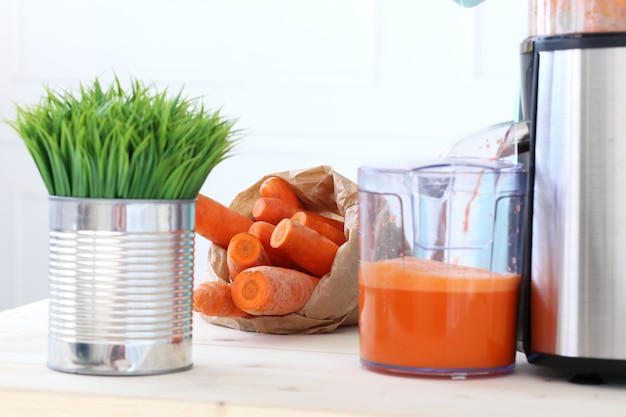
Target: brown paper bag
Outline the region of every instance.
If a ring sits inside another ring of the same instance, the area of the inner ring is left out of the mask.
[[[249,188],[238,194],[230,205],[231,208],[251,218],[253,204],[260,195],[258,190],[261,183],[270,176],[278,176],[286,180],[293,188],[307,210],[330,217],[343,218],[348,239],[338,250],[330,273],[322,277],[309,301],[301,310],[295,313],[282,316],[258,316],[247,318],[227,318],[202,316],[202,318],[211,323],[245,331],[278,334],[309,334],[330,332],[343,325],[355,325],[358,321],[358,281],[357,277],[358,261],[358,189],[356,184],[336,172],[330,166],[320,166],[314,168],[281,172],[267,175],[259,180]],[[220,280],[229,281],[226,259],[226,250],[216,245],[211,245],[205,270],[203,280]]]

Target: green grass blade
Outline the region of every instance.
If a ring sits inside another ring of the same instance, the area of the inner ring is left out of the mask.
[[[182,89],[172,96],[165,90],[160,92],[134,78],[127,89],[116,75],[114,81],[109,87],[103,86],[97,78],[90,84],[81,83],[76,90],[56,90],[46,87],[42,98],[38,104],[30,106],[17,106],[16,119],[7,122],[23,140],[50,195],[102,198],[187,199],[195,198],[206,178],[217,164],[229,157],[240,138],[234,128],[234,122],[222,116],[220,112],[207,110],[198,100],[184,97]]]

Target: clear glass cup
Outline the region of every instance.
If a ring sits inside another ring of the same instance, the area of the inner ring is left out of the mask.
[[[488,375],[511,371],[515,365],[518,305],[523,237],[524,203],[526,192],[526,174],[522,164],[480,159],[443,158],[430,161],[402,162],[359,168],[359,326],[361,363],[368,369],[393,373],[439,375],[463,378],[469,375]]]

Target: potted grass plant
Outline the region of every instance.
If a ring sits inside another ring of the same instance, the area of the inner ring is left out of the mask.
[[[184,97],[181,91],[170,97],[167,91],[160,92],[136,79],[125,90],[117,76],[111,86],[105,89],[97,78],[91,85],[81,84],[77,90],[56,91],[48,87],[39,104],[28,106],[17,106],[16,119],[8,122],[22,138],[38,169],[50,195],[68,197],[147,199],[194,199],[206,178],[215,166],[230,155],[238,138],[232,121],[222,116],[219,111],[207,110],[198,100]]]
[[[206,178],[215,166],[231,155],[240,138],[233,121],[217,111],[207,109],[199,100],[159,90],[134,78],[125,88],[117,77],[106,87],[97,79],[72,90],[55,90],[48,88],[38,104],[16,107],[16,118],[8,122],[23,140],[49,193],[49,334],[48,367],[70,373],[123,375],[150,374],[183,370],[191,367],[191,336],[195,199]]]

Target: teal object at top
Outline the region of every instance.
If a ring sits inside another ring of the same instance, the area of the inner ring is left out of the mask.
[[[473,7],[481,3],[486,0],[454,0],[456,3],[464,7]]]

